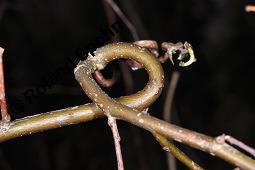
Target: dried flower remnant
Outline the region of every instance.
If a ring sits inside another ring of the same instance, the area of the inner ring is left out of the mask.
[[[178,56],[177,60],[179,60],[179,66],[184,67],[188,66],[195,62],[196,62],[196,60],[192,46],[187,42],[183,43],[179,42],[175,44],[170,42],[164,42],[161,44],[161,48],[165,51],[165,53],[161,55],[159,55],[157,42],[153,40],[138,40],[140,41],[136,41],[133,43],[139,46],[143,49],[146,49],[150,51],[154,56],[158,58],[158,60],[162,63],[166,62],[169,58],[173,65],[174,63],[173,58],[173,54],[176,54],[174,53],[179,52],[179,56]],[[129,66],[132,68],[134,68],[138,69],[142,68],[142,64],[136,64],[137,62],[133,61],[135,62],[129,62]],[[187,58],[185,57],[189,57],[190,58],[186,61],[183,61]]]
[[[163,50],[167,51],[166,52],[164,56],[160,59],[163,61],[167,60],[169,58],[173,65],[174,65],[173,57],[173,53],[174,54],[178,51],[180,52],[178,57],[177,60],[179,60],[179,66],[184,67],[188,66],[195,62],[196,62],[196,60],[193,49],[192,48],[191,44],[190,44],[187,42],[183,43],[179,42],[175,44],[168,42],[163,42],[161,46]],[[187,61],[182,61],[188,56],[189,56],[189,60]]]

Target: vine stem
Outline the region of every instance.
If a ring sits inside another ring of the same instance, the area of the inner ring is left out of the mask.
[[[89,121],[98,118],[106,117],[101,110],[94,104],[84,104],[86,105],[77,106],[59,110],[49,112],[31,116],[16,120],[11,122],[8,131],[0,131],[0,142],[6,141],[11,139],[25,135],[59,127],[77,123]],[[163,71],[161,65],[157,62],[151,61],[151,67],[155,68],[156,72],[150,72],[149,75],[151,78],[145,88],[139,92],[135,94],[128,96],[124,96],[117,99],[120,102],[130,107],[134,107],[141,111],[147,108],[158,98],[162,91],[163,81],[162,77],[163,75]],[[160,85],[156,87],[150,86],[154,83]]]
[[[221,158],[241,168],[250,170],[255,169],[255,160],[254,160],[240,152],[223,141],[215,140],[218,138],[215,138],[173,125],[161,120],[146,114],[142,114],[140,111],[149,107],[159,95],[162,89],[163,77],[162,78],[163,72],[162,67],[154,57],[148,58],[151,54],[146,50],[142,50],[138,47],[132,44],[124,43],[118,43],[105,46],[97,50],[95,57],[90,57],[85,61],[79,63],[75,70],[75,75],[86,94],[94,100],[96,99],[100,99],[100,103],[98,107],[94,104],[89,104],[41,114],[13,121],[7,131],[0,131],[0,141],[5,141],[17,137],[41,131],[75,123],[88,121],[97,118],[105,116],[104,114],[106,110],[114,117],[121,119],[150,131],[154,131],[162,136],[170,138],[206,152],[208,152]],[[149,74],[149,81],[145,88],[137,93],[130,96],[123,96],[116,100],[109,97],[101,90],[94,80],[91,74],[96,69],[103,69],[106,63],[118,57],[129,57],[143,63]]]
[[[175,157],[185,165],[191,169],[202,169],[199,165],[195,164],[186,154],[181,151],[175,146],[173,142],[167,139],[163,136],[155,132],[152,133],[152,134],[163,148],[167,151],[166,154],[169,170],[176,170],[176,166]],[[173,71],[172,78],[170,83],[169,86],[168,92],[165,100],[164,107],[164,117],[165,121],[170,122],[170,117],[171,107],[174,95],[176,85],[177,85],[179,74],[177,71]],[[135,44],[150,51],[154,56],[158,58],[158,60],[162,63],[166,61],[169,57],[165,55],[159,57],[158,48],[157,42],[152,40],[140,40],[133,43]],[[164,50],[166,50],[169,52],[173,52],[171,47],[175,44],[170,43],[173,45],[169,48],[165,48],[165,46],[163,46]],[[182,42],[181,45],[175,48],[174,50],[182,50],[184,46],[183,46]],[[139,64],[137,68],[142,68],[143,66],[142,64],[138,63]]]
[[[37,115],[14,121],[11,125],[7,132],[3,131],[2,134],[0,132],[0,141],[5,141],[9,139],[45,130],[71,124],[89,120],[104,116],[96,106],[92,104],[86,104],[88,105],[78,106],[75,107]],[[147,56],[148,59],[153,58],[153,60],[150,60],[150,67],[155,68],[156,72],[150,72],[148,73],[151,78],[147,86],[141,91],[134,95],[129,96],[125,97],[122,97],[118,100],[131,107],[135,107],[140,110],[144,110],[144,109],[149,107],[158,97],[161,93],[161,88],[163,85],[162,77],[163,77],[162,67],[153,56]],[[174,154],[184,154],[181,152],[177,152],[180,150],[172,151],[175,147],[168,147],[172,145],[165,145],[164,148],[170,148],[167,150],[178,158],[179,156]],[[185,161],[181,160],[185,165]],[[157,83],[157,86],[153,85]],[[185,155],[181,157],[185,158]],[[167,139],[164,140],[167,141]]]
[[[159,134],[163,136],[168,137],[193,147],[217,156],[235,165],[244,169],[255,169],[255,160],[247,156],[231,146],[224,142],[219,142],[215,139],[211,137],[186,129],[173,125],[149,115],[142,114],[139,110],[126,106],[115,100],[111,98],[104,92],[101,89],[96,83],[92,76],[93,72],[98,69],[103,69],[109,61],[118,58],[130,58],[142,63],[148,72],[158,72],[155,68],[150,67],[150,61],[154,59],[156,61],[155,57],[149,58],[147,57],[152,54],[147,51],[142,49],[139,47],[132,44],[124,43],[115,43],[100,48],[94,53],[95,57],[91,56],[86,60],[79,63],[75,70],[75,76],[77,80],[80,84],[84,91],[92,100],[94,102],[98,104],[99,108],[103,110],[103,112],[111,114],[111,116],[124,120],[131,123],[148,130],[149,131],[154,131]],[[157,87],[159,85],[154,83],[153,86]],[[151,77],[148,78],[151,80]]]
[[[167,151],[167,153],[170,152],[172,154],[176,156],[176,158],[186,165],[189,169],[194,170],[203,170],[203,168],[201,167],[193,161],[188,157],[187,157],[185,153],[184,153],[176,147],[173,143],[168,141],[165,137],[157,133],[153,132],[152,133],[153,135],[163,148],[163,149]],[[175,166],[174,168],[176,168]],[[170,170],[172,170],[171,168]]]

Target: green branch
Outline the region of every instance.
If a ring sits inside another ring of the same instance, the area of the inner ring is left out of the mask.
[[[94,102],[103,110],[105,114],[121,119],[150,131],[154,131],[159,134],[190,146],[212,154],[221,158],[229,162],[234,165],[244,169],[255,169],[255,160],[254,160],[240,152],[223,141],[219,141],[211,137],[186,129],[173,125],[149,115],[143,114],[138,110],[127,106],[109,97],[106,93],[102,91],[93,78],[92,74],[94,71],[103,69],[109,61],[118,58],[131,58],[143,64],[148,73],[158,74],[158,70],[162,68],[152,66],[151,62],[156,59],[152,57],[148,59],[148,56],[152,54],[145,50],[139,49],[139,47],[132,44],[124,43],[113,44],[107,45],[99,49],[95,53],[95,57],[91,56],[86,60],[79,63],[75,70],[75,77],[82,87],[84,91],[88,96]],[[148,86],[161,87],[161,85],[156,82],[149,84],[149,81]],[[153,81],[152,77],[150,75],[148,80]],[[158,75],[157,79],[164,79]]]
[[[80,84],[85,92],[96,104],[88,104],[60,110],[41,114],[16,120],[8,124],[0,124],[0,142],[25,135],[76,123],[88,121],[108,115],[124,120],[157,134],[165,140],[162,141],[167,141],[166,137],[170,138],[206,152],[210,153],[219,157],[243,169],[255,169],[255,161],[232,147],[223,141],[189,130],[173,125],[149,115],[141,113],[141,110],[149,107],[157,98],[160,94],[163,86],[163,71],[160,64],[158,62],[150,53],[132,44],[124,43],[118,43],[105,46],[97,50],[94,57],[90,56],[86,61],[80,62],[75,71],[75,75]],[[137,93],[130,96],[121,97],[115,100],[106,95],[95,82],[91,74],[96,70],[103,69],[107,63],[116,58],[131,58],[143,64],[149,75],[149,81],[145,88]]]

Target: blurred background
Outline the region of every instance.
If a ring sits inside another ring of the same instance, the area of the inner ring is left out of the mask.
[[[254,82],[255,13],[245,13],[245,5],[255,3],[254,1],[230,0],[170,0],[150,1],[120,0],[116,2],[135,26],[141,39],[151,39],[159,42],[182,42],[187,41],[192,44],[198,61],[188,68],[179,69],[180,75],[174,99],[172,122],[180,126],[212,136],[216,136],[223,133],[231,135],[251,146],[255,147],[255,123]],[[90,102],[75,79],[72,71],[66,73],[52,88],[48,89],[45,94],[33,100],[32,104],[24,98],[24,92],[39,86],[60,67],[66,63],[68,57],[75,57],[77,48],[83,48],[101,34],[100,30],[108,27],[109,21],[106,16],[104,5],[101,0],[94,1],[70,0],[33,1],[9,0],[0,0],[0,46],[5,48],[4,59],[5,78],[8,107],[12,120],[40,113],[83,104]],[[104,170],[117,169],[112,135],[106,119],[101,119],[64,127],[11,140],[0,144],[0,170],[28,170],[32,169],[45,170],[67,170],[71,169]],[[124,162],[126,170],[168,170],[165,152],[149,132],[122,121],[118,121]],[[177,144],[180,148],[205,169],[233,169],[234,167],[221,160],[210,155],[183,145]],[[112,88],[102,88],[111,96],[116,97],[137,91],[145,86],[148,77],[144,70],[130,71],[135,84],[130,92],[124,84],[123,75]],[[168,60],[163,66],[165,71],[165,87],[160,98],[151,106],[149,112],[154,116],[162,119],[163,108],[169,82],[174,68]],[[133,38],[125,26],[118,35],[119,41],[133,42]],[[110,77],[113,67],[107,67],[104,73],[106,77]],[[187,169],[182,165],[177,161],[177,169]],[[121,73],[119,66],[115,63],[117,71]],[[113,21],[119,20],[118,16]]]

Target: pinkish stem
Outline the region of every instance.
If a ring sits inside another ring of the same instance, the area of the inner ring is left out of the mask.
[[[109,115],[108,118],[108,124],[111,128],[113,135],[115,147],[116,156],[117,158],[118,170],[124,170],[124,166],[123,161],[121,149],[120,142],[121,139],[118,131],[116,120],[115,118]]]
[[[2,121],[8,122],[10,121],[10,117],[8,113],[7,108],[5,94],[4,78],[3,61],[2,57],[3,55],[4,49],[0,47],[0,101],[1,111]]]

